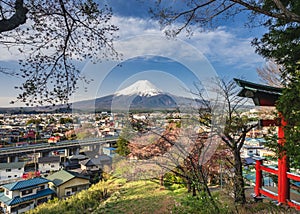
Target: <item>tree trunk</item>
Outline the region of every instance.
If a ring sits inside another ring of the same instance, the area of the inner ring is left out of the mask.
[[[160,186],[164,186],[164,175],[161,175],[160,178]]]
[[[190,179],[186,179],[187,184],[186,182],[187,186],[188,193],[190,193],[192,188],[191,187],[191,183]]]
[[[244,186],[244,182],[242,168],[242,161],[240,155],[240,151],[237,151],[237,148],[234,152],[234,195],[235,203],[245,204],[246,200]]]
[[[192,186],[192,195],[194,198],[197,194],[196,193],[196,188],[194,184]]]
[[[28,9],[24,6],[23,0],[16,0],[15,3],[15,12],[11,17],[7,19],[3,18],[4,19],[0,20],[0,33],[10,31],[15,29],[21,25],[25,24],[27,19],[26,14],[28,13]]]

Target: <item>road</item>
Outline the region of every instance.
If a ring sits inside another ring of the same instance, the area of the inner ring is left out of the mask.
[[[0,148],[0,157],[11,155],[15,155],[19,153],[23,153],[42,152],[46,152],[50,150],[54,150],[70,148],[74,148],[83,146],[87,146],[95,144],[99,144],[112,143],[116,141],[118,137],[108,137],[104,138],[97,138],[81,140],[65,141],[58,142],[54,144],[45,143],[37,144],[32,144],[21,147],[8,147]]]

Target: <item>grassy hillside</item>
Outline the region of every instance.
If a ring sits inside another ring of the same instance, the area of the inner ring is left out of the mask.
[[[116,191],[114,193],[108,200],[103,203],[97,208],[95,213],[158,213],[170,213],[174,204],[176,203],[175,199],[181,196],[180,191],[174,192],[162,188],[157,184],[150,181],[136,181],[127,183]]]
[[[55,199],[47,203],[40,205],[35,209],[28,212],[30,213],[43,214],[54,213],[52,214],[62,213],[66,214],[89,213],[170,213],[175,202],[175,199],[180,197],[182,195],[182,191],[171,191],[161,187],[158,184],[151,181],[143,181],[127,182],[123,179],[111,179],[105,182],[100,182],[92,186],[89,190],[80,192],[66,200],[60,200]]]
[[[89,190],[81,192],[65,200],[60,201],[56,199],[41,205],[35,209],[28,212],[32,214],[56,214],[60,213],[69,214],[75,214],[92,213],[96,214],[105,213],[116,214],[127,213],[148,214],[177,213],[216,213],[218,212],[212,210],[208,203],[200,197],[198,198],[192,197],[187,193],[185,189],[179,188],[172,188],[173,190],[161,186],[157,183],[148,180],[144,181],[136,181],[128,182],[124,179],[113,178],[106,181],[100,182],[92,186]],[[218,213],[275,213],[294,213],[295,210],[287,210],[281,209],[267,202],[265,203],[254,203],[236,207],[232,203],[232,199],[226,192],[218,191],[214,191],[215,197],[219,204],[221,209]]]

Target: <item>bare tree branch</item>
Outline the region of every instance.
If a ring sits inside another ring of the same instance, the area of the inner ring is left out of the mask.
[[[249,124],[250,120],[241,116],[241,115],[237,110],[241,108],[243,101],[242,99],[236,96],[238,91],[236,83],[233,81],[226,81],[223,79],[215,81],[216,91],[219,96],[222,96],[225,103],[224,111],[222,116],[225,116],[225,123],[223,128],[222,124],[217,124],[211,127],[214,134],[218,135],[233,154],[234,160],[231,162],[234,169],[234,180],[235,184],[234,189],[236,203],[237,202],[245,203],[244,185],[242,167],[242,161],[240,156],[240,152],[244,144],[247,133],[258,124]],[[204,125],[205,123],[200,118],[200,123]],[[214,114],[214,112],[212,111],[209,113]],[[218,115],[214,115],[215,117]],[[203,95],[200,96],[203,97]]]
[[[0,21],[0,33],[10,31],[26,23],[27,18],[26,16],[28,12],[28,9],[24,6],[23,1],[24,0],[16,0],[14,10],[15,8],[15,12],[10,18],[6,19],[3,14],[2,7],[1,10],[2,18]]]
[[[255,6],[255,4],[247,3],[247,1],[237,0],[230,0],[243,6],[252,11],[259,12],[257,13],[263,14],[270,17],[277,18],[285,20],[289,22],[296,22],[300,23],[300,16],[296,14],[289,11],[285,8],[280,0],[272,0],[278,7],[282,12],[282,13],[274,13],[264,9],[258,6]]]
[[[196,0],[198,1],[190,0],[184,0],[185,6],[179,9],[171,6],[166,6],[162,2],[161,0],[157,0],[157,8],[153,8],[149,11],[154,14],[154,17],[159,19],[161,24],[163,27],[170,26],[176,22],[178,25],[174,27],[168,28],[165,31],[168,36],[175,36],[182,32],[184,29],[190,33],[192,27],[196,25],[202,27],[206,27],[219,17],[226,17],[235,15],[241,12],[246,10],[250,11],[254,14],[260,14],[266,17],[278,19],[285,21],[287,23],[300,23],[300,15],[294,12],[289,10],[288,6],[284,5],[283,1],[277,0],[272,0],[269,4],[274,4],[272,9],[265,7],[265,2],[257,0],[252,1],[246,0]],[[164,5],[161,9],[160,6],[162,5]]]
[[[278,87],[283,87],[282,82],[281,73],[284,69],[283,66],[277,64],[274,60],[271,60],[267,62],[265,66],[261,68],[257,68],[257,72],[261,80],[267,84],[271,86]]]
[[[78,64],[82,61],[91,58],[94,62],[109,58],[114,59],[120,57],[113,46],[114,32],[119,29],[110,23],[112,15],[112,11],[110,7],[106,5],[99,5],[96,1],[90,0],[50,1],[46,4],[41,0],[29,1],[17,0],[0,0],[1,9],[0,28],[4,28],[8,31],[0,30],[1,36],[0,45],[4,46],[8,49],[14,48],[24,55],[25,60],[20,60],[20,72],[16,74],[25,80],[22,85],[15,88],[20,89],[20,94],[12,103],[20,101],[31,106],[46,104],[61,104],[68,103],[70,95],[75,91],[77,82],[83,80],[86,84],[90,81],[80,75]],[[8,28],[7,22],[14,23],[13,19],[19,19],[19,24]],[[20,18],[22,11],[24,16]]]

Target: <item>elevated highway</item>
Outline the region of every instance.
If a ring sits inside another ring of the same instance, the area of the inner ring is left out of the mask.
[[[20,147],[8,147],[0,148],[0,158],[8,158],[8,162],[10,162],[9,157],[17,157],[26,154],[39,153],[43,154],[44,153],[48,153],[52,151],[65,149],[66,150],[75,149],[79,149],[86,146],[98,146],[106,144],[110,144],[110,145],[116,142],[118,138],[119,137],[108,137],[104,138],[97,138],[81,140],[65,141],[58,142],[54,144],[45,143],[37,144],[33,144]]]

